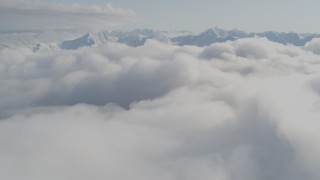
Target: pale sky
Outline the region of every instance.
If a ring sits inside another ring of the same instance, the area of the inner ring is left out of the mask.
[[[320,6],[320,1],[316,0],[253,0],[160,0],[158,1],[146,0],[62,0],[44,0],[53,3],[60,3],[67,4],[76,3],[85,5],[94,4],[98,5],[110,3],[114,7],[133,11],[139,16],[139,20],[135,21],[129,25],[121,26],[123,28],[148,28],[164,30],[183,30],[202,31],[208,28],[215,27],[219,27],[227,29],[231,29],[235,28],[248,31],[264,31],[268,30],[283,31],[308,32],[320,32],[320,25],[317,21],[317,18],[320,17],[320,12],[318,9]]]

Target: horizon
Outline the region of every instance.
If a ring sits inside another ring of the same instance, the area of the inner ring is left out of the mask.
[[[33,33],[49,31],[74,31],[89,32],[93,32],[98,31],[96,32],[103,31],[121,31],[128,32],[140,30],[144,30],[161,31],[165,32],[166,31],[170,32],[171,31],[179,31],[184,32],[182,31],[198,34],[205,32],[209,30],[220,29],[226,31],[239,31],[247,33],[264,33],[268,32],[283,33],[287,33],[308,34],[320,34],[320,32],[309,32],[289,31],[280,31],[269,29],[270,30],[256,31],[248,31],[237,28],[223,28],[215,26],[212,26],[199,31],[194,31],[186,29],[159,29],[143,27],[127,28],[52,28],[44,29],[46,28],[28,29],[1,29],[0,27],[0,33],[18,33],[31,32]]]

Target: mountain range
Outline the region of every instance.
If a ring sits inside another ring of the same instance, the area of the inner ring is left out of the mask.
[[[268,40],[286,45],[303,46],[308,42],[315,38],[320,38],[320,34],[312,33],[279,32],[272,31],[268,31],[260,33],[250,33],[236,29],[230,30],[220,29],[222,28],[212,28],[200,33],[195,33],[188,31],[160,31],[148,29],[138,29],[130,31],[110,30],[98,31],[87,33],[76,31],[56,30],[37,32],[0,32],[0,49],[14,47],[26,47],[30,48],[35,52],[43,53],[50,52],[62,49],[67,50],[73,50],[85,47],[97,47],[110,42],[114,42],[123,43],[135,47],[143,45],[147,40],[151,39],[166,43],[182,46],[188,45],[199,46],[207,46],[214,43],[232,41],[243,38],[252,38],[256,37],[267,38]]]

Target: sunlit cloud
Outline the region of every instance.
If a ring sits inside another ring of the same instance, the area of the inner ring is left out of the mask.
[[[280,179],[285,180],[300,179],[317,180],[320,176],[318,169],[320,162],[320,134],[318,130],[320,114],[320,66],[319,55],[310,51],[310,43],[303,47],[288,46],[275,43],[262,38],[249,38],[201,47],[168,45],[149,39],[142,47],[130,47],[123,44],[109,43],[97,48],[82,48],[70,51],[61,50],[48,55],[36,54],[27,48],[13,49],[4,49],[0,51],[0,119],[0,179],[58,179],[65,180],[76,179],[131,179],[135,180],[160,179],[182,179],[257,180]]]

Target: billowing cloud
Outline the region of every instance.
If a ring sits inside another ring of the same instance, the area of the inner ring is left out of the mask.
[[[320,39],[318,38],[316,38],[312,40],[305,45],[305,49],[310,51],[316,54],[320,54]]]
[[[190,46],[181,47],[148,40],[144,46],[133,48],[122,44],[110,43],[95,49],[85,48],[73,51],[58,51],[49,55],[33,54],[29,49],[3,49],[0,53],[0,119],[0,179],[59,179],[63,180],[100,179],[164,179],[175,180],[179,179],[260,180],[278,179],[287,180],[299,179],[317,180],[320,176],[318,169],[320,162],[320,134],[318,130],[320,115],[320,66],[319,55],[311,52],[305,47],[286,46],[270,42],[265,39],[252,38],[217,44],[202,48]]]
[[[61,28],[90,27],[98,27],[109,28],[121,25],[125,23],[134,22],[138,21],[139,19],[138,15],[134,12],[130,10],[114,7],[110,4],[102,5],[92,5],[70,4],[65,4],[51,3],[39,0],[32,1],[16,0],[11,1],[1,0],[0,11],[0,22],[3,26],[0,28],[5,29],[40,29]]]

